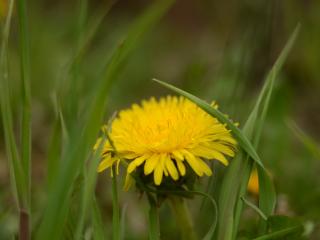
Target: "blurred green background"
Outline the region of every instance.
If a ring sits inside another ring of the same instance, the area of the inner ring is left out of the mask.
[[[309,239],[320,239],[320,159],[301,139],[288,122],[295,121],[305,133],[317,142],[320,142],[320,82],[319,78],[320,56],[320,0],[272,0],[268,1],[256,0],[196,1],[186,0],[178,1],[165,17],[145,37],[143,43],[135,50],[121,70],[121,74],[114,83],[109,97],[106,120],[114,111],[128,106],[132,103],[151,96],[161,96],[171,93],[150,80],[154,77],[171,83],[208,101],[217,100],[222,110],[241,125],[246,119],[266,75],[297,23],[301,23],[301,31],[296,43],[276,83],[259,150],[261,157],[274,179],[278,196],[277,213],[297,217],[308,222],[312,232]],[[77,48],[77,35],[79,31],[78,1],[30,0],[28,4],[28,14],[30,42],[33,135],[32,140],[33,147],[32,198],[34,209],[41,209],[46,199],[45,191],[46,159],[49,141],[55,117],[54,95],[65,95],[65,102],[61,103],[63,108],[68,105],[68,95],[77,94],[80,102],[91,94],[95,80],[101,73],[112,51],[124,37],[132,21],[149,5],[151,1],[116,1],[100,25],[94,36],[87,46],[81,63],[80,76],[84,84],[69,85],[64,77],[68,65]],[[9,185],[10,177],[4,150],[4,141],[2,136],[0,142],[0,239],[7,239],[10,234],[16,231],[18,222]],[[147,239],[147,225],[143,204],[135,192],[125,193],[121,192],[121,204],[127,208],[127,239]],[[20,83],[19,50],[16,13],[14,13],[10,43],[10,65],[12,100],[17,127],[21,114],[21,107],[18,101]],[[97,189],[98,201],[102,209],[103,218],[110,233],[112,211],[109,174],[102,174],[99,178]],[[111,3],[107,1],[90,1],[85,24],[89,30],[94,27],[95,19],[103,13]],[[177,235],[173,220],[167,220],[168,208],[162,211],[163,217],[162,226],[163,239],[176,239]],[[0,0],[2,25],[6,12],[6,0]],[[252,221],[250,213],[243,225],[244,232],[250,229],[245,224]],[[34,222],[40,218],[35,212]]]

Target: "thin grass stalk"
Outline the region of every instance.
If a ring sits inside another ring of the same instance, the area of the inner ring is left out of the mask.
[[[1,48],[1,61],[0,65],[1,69],[1,81],[0,85],[1,107],[3,122],[6,144],[6,150],[9,161],[11,182],[14,186],[14,192],[19,208],[19,233],[20,239],[27,240],[30,238],[29,225],[29,212],[25,209],[29,209],[29,194],[30,196],[29,179],[30,175],[28,169],[28,160],[26,157],[28,154],[28,148],[23,148],[25,156],[24,162],[21,162],[18,152],[17,146],[14,135],[12,116],[12,110],[10,102],[9,91],[10,93],[8,78],[8,51],[7,53],[9,33],[14,3],[14,1],[12,0],[9,3],[8,15],[7,16],[3,33],[3,38]],[[22,139],[26,141],[27,137]],[[26,137],[26,134],[22,135]]]
[[[291,120],[287,120],[286,124],[296,136],[297,138],[313,156],[319,160],[320,160],[320,147],[316,141],[310,136],[305,133],[295,122]]]
[[[85,27],[87,20],[88,4],[88,0],[78,0],[78,10],[76,28],[76,34],[74,42],[73,58],[74,60],[71,70],[70,80],[68,84],[68,88],[69,90],[67,94],[68,98],[68,102],[66,111],[67,121],[67,126],[70,127],[78,120],[73,116],[78,116],[79,112],[79,103],[80,93],[83,81],[83,79],[81,76],[81,59],[77,58],[77,54],[82,51],[81,50],[82,45],[85,34]],[[66,85],[62,82],[63,86]]]
[[[31,100],[30,77],[30,71],[29,40],[27,24],[26,5],[26,0],[17,0],[18,17],[19,21],[20,45],[20,59],[21,69],[22,91],[22,116],[21,139],[22,152],[21,156],[22,166],[25,173],[27,187],[28,189],[26,198],[27,202],[26,207],[25,205],[27,211],[30,211],[30,199],[31,177]]]
[[[31,155],[31,101],[30,78],[30,71],[29,48],[29,41],[27,25],[26,4],[26,0],[18,0],[17,3],[19,24],[20,42],[20,59],[21,69],[22,91],[22,114],[21,137],[21,159],[22,167],[24,174],[26,185],[27,191],[26,189],[25,204],[20,211],[20,239],[26,240],[30,238],[30,233],[31,211]]]
[[[14,3],[14,0],[9,0],[9,6],[8,11],[2,34],[1,50],[0,63],[0,75],[1,79],[0,84],[0,98],[1,112],[4,134],[5,143],[8,160],[10,171],[11,182],[13,185],[13,193],[16,199],[16,204],[20,207],[23,205],[25,193],[23,192],[26,190],[24,181],[23,172],[17,147],[16,141],[14,135],[12,115],[13,115],[10,100],[9,76],[8,69],[8,41],[10,30],[11,21]]]

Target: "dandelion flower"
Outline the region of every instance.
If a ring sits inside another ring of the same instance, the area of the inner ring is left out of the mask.
[[[255,195],[258,195],[259,193],[259,182],[257,169],[253,169],[255,170],[252,170],[249,180],[247,189],[248,189],[249,192]]]
[[[223,165],[228,165],[227,156],[234,157],[236,142],[227,128],[215,118],[209,115],[195,104],[183,97],[168,96],[157,100],[154,98],[142,101],[141,105],[133,104],[131,108],[120,111],[117,118],[112,121],[109,135],[117,154],[113,154],[113,148],[108,140],[103,147],[103,151],[102,160],[98,168],[99,173],[115,164],[118,166],[121,158],[128,162],[127,173],[127,179],[130,179],[130,175],[136,171],[142,172],[144,176],[153,175],[153,183],[158,187],[166,177],[175,181],[184,177],[189,169],[198,176],[212,175],[212,171],[207,162],[211,160],[219,160]],[[101,142],[101,137],[97,142],[95,149]],[[213,107],[218,107],[214,103]]]

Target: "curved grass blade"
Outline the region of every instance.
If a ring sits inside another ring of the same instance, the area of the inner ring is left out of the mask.
[[[288,55],[297,37],[301,25],[298,25],[292,34],[266,78],[265,82],[254,108],[244,126],[244,132],[253,142],[255,148],[257,149],[262,131],[262,127],[264,123],[269,106],[271,96],[276,78]],[[259,180],[259,209],[268,217],[273,213],[276,201],[276,195],[273,184],[268,173],[257,165]],[[248,182],[253,165],[248,157],[247,157],[243,166],[243,171],[244,173],[242,177],[243,180],[241,184],[239,196],[244,196],[246,192]],[[242,202],[238,200],[235,210],[235,216],[233,238],[235,240],[242,210]],[[266,229],[266,223],[264,219],[260,223],[260,230],[263,231]]]
[[[291,227],[280,230],[272,233],[266,234],[257,238],[252,239],[254,240],[274,240],[278,239],[280,240],[289,235],[300,232],[302,228],[301,226],[293,226],[295,227]]]
[[[318,159],[320,160],[320,148],[314,139],[307,135],[294,121],[290,120],[288,120],[287,123],[287,125],[292,131],[296,136],[309,151],[312,154]]]
[[[260,165],[264,170],[264,166],[250,141],[248,139],[242,131],[237,127],[234,124],[231,120],[218,110],[214,108],[209,104],[203,100],[191,94],[172,85],[156,79],[152,79],[155,81],[160,84],[185,97],[196,104],[205,111],[212,116],[216,118],[221,122],[227,124],[228,127],[232,132],[234,136],[237,140],[241,148],[245,150],[252,159],[254,159],[258,165]]]
[[[220,228],[218,238],[221,239],[235,239],[237,229],[242,207],[242,203],[239,198],[241,196],[245,193],[247,184],[252,166],[251,160],[247,157],[251,157],[257,164],[259,177],[260,191],[259,205],[263,213],[268,216],[272,214],[275,204],[276,197],[273,185],[262,163],[258,161],[253,156],[247,149],[243,147],[243,143],[248,142],[251,144],[250,149],[255,153],[260,137],[264,120],[266,115],[275,79],[282,66],[284,61],[293,45],[299,31],[300,26],[298,25],[267,77],[266,81],[256,104],[247,121],[242,132],[237,132],[237,128],[232,123],[228,123],[222,114],[217,111],[213,116],[218,118],[222,122],[227,123],[228,127],[232,130],[236,138],[238,133],[239,134],[237,139],[241,147],[246,151],[249,156],[243,154],[233,160],[227,171],[221,191],[220,198],[220,216],[221,221],[219,223]],[[158,82],[186,97],[193,101],[209,113],[210,106],[198,98],[192,95],[174,87],[171,85],[155,80]],[[252,140],[253,144],[252,144],[247,140],[240,142],[241,138],[238,137],[242,134],[244,138]],[[242,183],[239,182],[239,179],[244,179]]]
[[[248,206],[256,212],[260,217],[266,221],[267,220],[267,216],[256,206],[252,203],[243,197],[241,197],[241,200]]]

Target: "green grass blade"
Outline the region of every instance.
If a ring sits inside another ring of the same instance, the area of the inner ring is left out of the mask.
[[[253,142],[255,148],[259,147],[258,146],[263,126],[269,106],[272,92],[274,87],[274,83],[290,51],[291,50],[296,39],[301,25],[298,25],[286,44],[266,78],[264,85],[260,93],[257,101],[244,127],[244,132]],[[266,216],[270,216],[273,213],[276,201],[276,195],[273,184],[268,173],[263,169],[257,166],[259,178],[259,208]],[[240,190],[239,196],[243,196],[246,192],[248,182],[252,167],[249,158],[243,168],[244,175],[242,176],[243,180]],[[235,211],[235,215],[234,228],[237,230],[242,210],[242,202],[238,201]],[[261,221],[261,229],[265,229],[266,225],[265,221]],[[236,231],[234,231],[234,238],[236,238]]]
[[[314,157],[320,160],[320,148],[316,141],[305,133],[294,121],[290,120],[291,121],[287,121],[287,125],[301,142],[309,151],[310,153],[314,155]]]
[[[217,118],[222,122],[226,123],[237,139],[240,145],[255,162],[258,166],[259,181],[261,189],[259,205],[264,214],[268,216],[272,213],[275,205],[275,194],[273,185],[258,156],[255,150],[258,144],[261,135],[262,127],[268,108],[275,79],[293,45],[299,31],[299,25],[290,38],[284,49],[281,53],[275,64],[269,73],[263,88],[260,94],[257,102],[246,123],[242,132],[235,127],[231,121],[218,111],[213,111],[211,106],[198,98],[175,87],[166,83],[156,80],[157,82],[186,97],[197,104],[207,112]],[[227,171],[220,194],[219,206],[220,210],[219,232],[218,239],[234,239],[236,236],[236,231],[242,207],[242,203],[239,198],[245,193],[248,180],[252,165],[245,153],[232,161]],[[239,179],[245,179],[240,185]],[[242,195],[239,194],[239,188]],[[252,141],[252,145],[248,139]]]
[[[8,41],[9,37],[12,14],[13,10],[14,2],[15,1],[11,0],[9,4],[8,12],[3,30],[2,37],[1,47],[0,66],[0,96],[1,112],[4,132],[4,136],[7,156],[8,156],[10,171],[10,175],[12,182],[14,190],[13,192],[17,199],[17,203],[21,209],[26,204],[25,199],[26,194],[27,196],[27,191],[24,173],[23,170],[18,152],[13,127],[12,110],[9,93],[10,95],[8,68]]]
[[[154,4],[139,18],[134,22],[129,32],[127,37],[115,51],[111,57],[110,61],[105,70],[105,72],[95,86],[95,93],[89,100],[87,115],[83,117],[83,123],[72,131],[70,133],[70,140],[66,150],[65,155],[62,160],[63,165],[61,167],[55,185],[49,195],[46,209],[43,220],[37,233],[37,239],[43,239],[52,238],[59,239],[61,236],[64,219],[67,214],[68,208],[68,204],[70,204],[70,193],[73,186],[74,180],[84,164],[86,158],[91,151],[92,147],[101,125],[105,109],[107,97],[112,83],[121,71],[121,66],[135,47],[141,42],[142,37],[168,10],[174,1],[172,0],[167,0],[163,1],[158,1]]]
[[[212,107],[211,105],[197,97],[176,87],[172,85],[156,79],[152,79],[162,85],[183,96],[187,98],[196,104],[209,114],[214,117],[218,119],[221,122],[227,124],[228,128],[232,131],[233,136],[235,137],[239,144],[241,148],[247,152],[250,157],[255,160],[257,164],[264,168],[263,164],[260,159],[252,144],[241,130],[237,127],[235,125],[231,120],[218,110]]]
[[[12,183],[15,183],[15,192],[17,197],[17,201],[19,205],[19,237],[22,239],[28,239],[30,236],[30,205],[30,142],[30,109],[28,109],[29,105],[24,97],[22,98],[23,111],[22,128],[26,127],[28,129],[22,129],[22,159],[19,158],[18,152],[13,130],[12,111],[9,94],[10,90],[8,76],[8,43],[12,13],[13,11],[14,1],[10,1],[9,5],[9,9],[5,24],[1,49],[0,65],[1,77],[0,89],[1,99],[1,108],[4,128],[7,154],[8,156]],[[29,62],[22,57],[28,54],[25,53],[24,43],[26,42],[24,36],[23,28],[20,27],[21,47],[21,51],[20,51],[22,71],[21,75],[24,76],[24,66]],[[22,18],[19,10],[19,18],[23,23],[24,16]],[[23,81],[23,85],[29,82],[27,81]],[[22,92],[25,93],[25,87]]]
[[[273,240],[280,239],[278,240],[285,239],[283,238],[294,233],[302,231],[301,230],[301,226],[293,226],[295,227],[291,227],[280,230],[272,233],[266,234],[257,238],[252,239],[255,240]]]
[[[214,211],[214,217],[210,227],[207,233],[204,237],[203,240],[209,240],[213,239],[213,237],[215,233],[216,228],[218,220],[218,209],[217,204],[214,198],[211,196],[203,192],[197,191],[191,191],[195,194],[200,195],[206,198],[207,199],[209,199],[213,207]]]
[[[98,240],[102,240],[106,239],[105,234],[105,230],[104,232],[105,227],[103,222],[102,219],[100,210],[95,197],[94,195],[92,201],[92,216],[93,234],[93,239]]]
[[[112,1],[111,1],[106,5],[108,6],[103,6],[102,10],[94,18],[88,25],[89,26],[87,30],[83,35],[81,38],[81,41],[79,41],[79,45],[75,54],[71,60],[68,66],[68,71],[73,68],[76,64],[82,60],[84,56],[88,49],[88,47],[96,35],[104,19],[107,15],[111,9],[116,0]]]
[[[29,48],[29,41],[27,25],[26,6],[26,0],[18,0],[17,3],[19,25],[20,43],[20,60],[21,68],[22,90],[22,116],[21,137],[21,141],[22,151],[21,158],[22,166],[26,180],[26,184],[28,189],[26,194],[26,207],[29,212],[30,208],[31,180],[31,101],[30,78],[30,71]]]
[[[267,220],[267,216],[256,206],[252,203],[243,197],[241,197],[241,200],[248,206],[256,212],[260,217],[266,221]]]
[[[82,238],[83,230],[86,218],[87,218],[89,206],[92,205],[90,201],[94,199],[91,197],[95,195],[94,189],[96,184],[97,176],[97,169],[101,156],[105,142],[105,140],[103,140],[98,148],[89,164],[89,165],[90,166],[82,168],[85,170],[82,171],[84,175],[84,188],[82,192],[81,201],[81,205],[80,214],[78,220],[75,239],[80,239]]]

